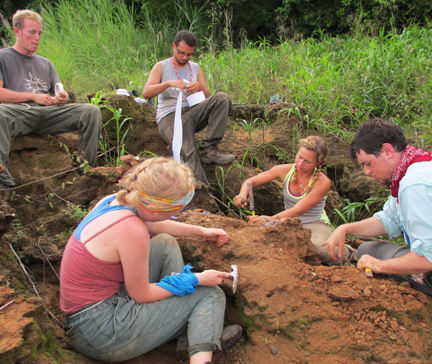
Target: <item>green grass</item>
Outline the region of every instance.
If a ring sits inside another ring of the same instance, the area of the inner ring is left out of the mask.
[[[277,47],[264,46],[260,44],[252,44],[242,49],[216,54],[202,55],[200,61],[208,80],[211,89],[229,93],[236,103],[262,103],[268,101],[273,94],[279,93],[284,100],[306,109],[311,123],[317,124],[324,128],[329,125],[342,127],[364,121],[376,116],[382,116],[394,122],[401,123],[421,122],[430,126],[432,86],[430,74],[432,67],[432,29],[412,26],[399,34],[375,37],[357,36],[332,38],[324,36],[320,39],[309,39],[298,42],[286,42]]]
[[[193,60],[201,65],[211,92],[227,92],[235,103],[264,104],[277,92],[287,102],[293,104],[280,112],[299,117],[303,128],[314,128],[349,142],[358,124],[375,117],[380,116],[403,126],[407,133],[414,135],[419,146],[432,141],[432,25],[421,27],[414,25],[386,36],[382,30],[376,38],[360,32],[350,35],[331,37],[322,32],[315,38],[285,41],[273,47],[264,39],[258,42],[245,42],[241,48],[235,50],[227,40],[225,50],[215,51],[211,43],[218,40],[201,35],[201,46]],[[138,23],[133,14],[121,1],[105,0],[59,0],[55,8],[43,4],[44,33],[38,52],[53,62],[67,90],[74,91],[81,102],[89,92],[109,92],[116,88],[133,88],[141,90],[153,65],[158,61],[171,55],[171,44],[175,32],[181,28],[191,29],[200,34],[205,34],[203,9],[196,8],[183,0],[177,0],[174,5],[179,17],[177,24],[170,24],[162,18],[157,19],[144,7],[144,21]],[[13,33],[9,26],[10,44],[14,42]],[[209,53],[201,53],[202,49],[211,49]]]
[[[265,41],[247,43],[240,49],[232,49],[228,43],[226,51],[212,52],[204,54],[198,51],[194,60],[201,64],[211,92],[226,91],[236,103],[266,103],[272,95],[279,93],[284,101],[292,103],[297,110],[303,109],[302,120],[315,127],[345,135],[348,129],[375,116],[380,116],[397,123],[408,124],[416,123],[416,128],[423,134],[432,135],[432,56],[432,27],[411,26],[398,33],[373,37],[357,34],[350,36],[331,37],[323,34],[318,38],[312,38],[295,41],[287,41],[274,48]],[[55,8],[44,5],[44,33],[38,53],[52,60],[65,87],[81,95],[99,90],[108,91],[118,87],[127,88],[132,84],[138,87],[144,85],[152,66],[158,61],[171,55],[171,42],[178,27],[189,23],[189,28],[202,32],[200,22],[201,10],[190,7],[184,2],[177,1],[177,8],[185,7],[184,19],[179,19],[179,24],[168,24],[160,19],[154,19],[149,11],[145,21],[138,24],[133,15],[122,2],[109,0],[60,0]],[[10,45],[15,41],[11,32]],[[209,40],[199,39],[203,43]]]
[[[294,105],[293,111],[302,109],[302,120],[322,130],[345,136],[352,127],[373,117],[380,116],[397,123],[416,125],[415,129],[431,138],[432,132],[432,56],[432,27],[412,26],[397,33],[373,37],[357,34],[350,36],[331,37],[321,33],[321,37],[284,42],[274,48],[265,41],[247,43],[240,49],[232,49],[228,43],[226,51],[212,52],[204,54],[199,52],[193,60],[201,64],[211,92],[223,91],[229,94],[235,103],[266,103],[272,95],[279,93],[283,100]],[[179,24],[168,24],[160,19],[154,19],[149,11],[145,21],[138,24],[123,2],[108,0],[60,0],[55,8],[44,5],[44,34],[38,53],[52,60],[66,88],[80,95],[100,90],[109,92],[114,87],[128,88],[132,84],[138,87],[144,85],[152,66],[158,61],[171,55],[171,43],[178,26],[189,24],[189,28],[202,32],[200,18],[202,11],[189,6],[184,2],[177,1],[177,9],[185,8],[184,19],[179,19]],[[13,34],[8,42],[13,43]]]

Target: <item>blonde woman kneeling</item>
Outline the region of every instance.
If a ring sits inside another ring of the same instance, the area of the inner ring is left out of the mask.
[[[246,200],[248,195],[247,183],[250,182],[254,188],[278,178],[284,182],[283,189],[285,210],[273,216],[247,216],[252,223],[264,222],[272,220],[297,217],[301,219],[304,227],[312,231],[311,241],[316,246],[319,258],[324,264],[336,264],[327,251],[326,243],[333,231],[322,219],[326,198],[331,186],[331,180],[320,171],[327,155],[327,147],[324,140],[316,136],[310,136],[300,141],[299,148],[294,164],[279,165],[244,181],[239,194],[233,198],[236,207],[244,207],[247,203],[242,201]],[[350,247],[345,246],[343,256],[345,261],[350,261],[353,253]]]
[[[221,229],[214,229],[184,224],[168,220],[190,202],[194,194],[193,175],[189,167],[165,158],[151,158],[136,166],[122,182],[123,190],[100,201],[72,234],[65,249],[61,266],[60,289],[60,305],[64,315],[64,324],[71,346],[77,351],[91,358],[109,362],[122,361],[136,357],[178,336],[187,326],[188,332],[190,364],[211,363],[212,351],[221,348],[220,337],[223,328],[225,304],[225,295],[217,285],[230,274],[209,269],[193,275],[184,263],[178,244],[172,236],[196,236],[222,244],[228,241],[228,235]],[[172,276],[173,272],[182,274]]]

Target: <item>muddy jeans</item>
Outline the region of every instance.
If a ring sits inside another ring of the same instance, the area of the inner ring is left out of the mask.
[[[223,328],[225,305],[225,295],[219,287],[210,287],[198,286],[196,292],[182,297],[175,296],[152,303],[137,304],[128,295],[125,287],[110,298],[99,303],[86,306],[76,313],[72,313],[64,318],[64,323],[71,346],[77,351],[88,357],[109,362],[122,361],[137,357],[153,349],[178,336],[188,327],[189,352],[190,356],[203,351],[213,351],[221,348],[219,339]],[[151,244],[149,262],[149,277],[150,283],[156,283],[162,278],[174,272],[181,272],[184,265],[180,250],[176,240],[171,235],[161,234],[151,239]]]
[[[311,230],[312,234],[311,237],[311,241],[315,246],[317,248],[317,252],[319,256],[320,261],[328,265],[333,265],[340,264],[340,262],[334,261],[330,255],[327,250],[327,241],[333,232],[330,226],[329,226],[323,221],[318,221],[318,222],[303,224],[303,227]],[[344,246],[343,255],[343,262],[349,262],[350,258],[351,252],[347,246]]]
[[[31,105],[34,103],[24,104],[12,104],[0,104],[0,164],[6,168],[9,158],[11,138],[20,135],[25,135],[35,131],[45,134],[54,134],[79,130],[78,149],[78,155],[82,155],[89,163],[91,167],[95,167],[102,123],[100,110],[97,106],[90,104],[72,104],[49,106]],[[6,185],[14,185],[13,178],[7,170],[0,175],[0,183]]]
[[[400,257],[410,253],[410,247],[407,245],[400,245],[393,243],[385,241],[381,241],[379,242],[366,242],[362,243],[358,249],[358,259],[360,259],[363,255],[367,254],[377,259],[384,260]],[[409,282],[412,287],[418,290],[427,294],[432,295],[432,287],[425,283],[423,284],[418,283],[412,279],[410,275],[404,275],[388,274],[389,277],[398,281],[401,282],[405,281]]]
[[[207,127],[206,138],[200,141],[201,148],[206,148],[214,144],[218,144],[222,141],[228,120],[228,116],[232,111],[232,103],[226,93],[218,92],[201,103],[191,108],[187,107],[182,108],[183,142],[181,152],[181,158],[192,170],[196,179],[210,186],[200,161],[199,154],[196,148],[195,134]],[[160,119],[158,126],[162,139],[168,144],[170,153],[172,153],[171,144],[173,137],[175,111]]]

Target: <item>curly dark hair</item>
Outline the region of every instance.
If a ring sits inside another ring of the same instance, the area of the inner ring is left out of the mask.
[[[381,118],[376,118],[360,125],[350,145],[350,154],[353,159],[357,159],[357,155],[362,150],[367,154],[374,154],[377,158],[381,153],[383,144],[388,143],[392,145],[396,152],[403,152],[407,146],[407,142],[402,130],[399,126],[392,123]]]

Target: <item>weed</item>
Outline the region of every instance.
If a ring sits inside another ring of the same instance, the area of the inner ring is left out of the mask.
[[[290,156],[288,152],[284,149],[276,147],[276,146],[271,145],[269,146],[273,147],[276,151],[275,155],[280,162],[287,164],[292,163],[294,162],[294,158]]]
[[[158,157],[158,155],[150,151],[146,150],[143,151],[138,154],[139,157],[153,156],[151,157]]]
[[[348,223],[357,221],[362,220],[370,216],[380,208],[383,207],[382,206],[388,198],[389,190],[382,190],[377,192],[377,196],[371,197],[363,202],[350,202],[349,200],[345,200],[346,205],[340,212],[337,208],[335,211],[338,216],[343,223]]]
[[[252,141],[252,133],[256,128],[257,125],[256,125],[259,120],[262,121],[264,121],[260,118],[257,118],[253,120],[251,119],[249,122],[243,119],[240,122],[236,123],[233,129],[233,136],[234,136],[237,125],[238,125],[242,126],[247,133],[249,137],[249,141]]]
[[[215,170],[215,173],[217,181],[219,188],[222,193],[223,197],[222,198],[222,202],[226,203],[228,200],[228,209],[231,210],[229,206],[234,206],[233,200],[229,196],[226,190],[225,182],[228,174],[230,171],[234,166],[238,166],[237,164],[233,164],[228,168],[226,172],[224,170],[221,166],[217,166]],[[240,174],[239,172],[239,179],[241,175],[241,171],[239,167]]]
[[[266,344],[268,344],[274,342],[274,340],[272,340],[274,339],[270,340],[265,337],[261,340]]]
[[[67,209],[62,211],[70,215],[75,220],[80,222],[88,214],[88,210],[81,208],[81,206],[79,205],[74,205],[70,203],[67,204]]]
[[[106,105],[101,105],[103,99],[104,99],[105,95],[104,93],[103,95],[101,91],[97,91],[95,94],[95,95],[92,99],[91,97],[90,103],[99,107],[100,108],[106,107]]]
[[[122,108],[116,109],[110,106],[106,106],[113,114],[112,118],[106,122],[103,126],[105,133],[105,137],[101,136],[99,145],[105,157],[107,163],[113,166],[117,166],[121,163],[120,158],[126,154],[125,147],[125,139],[129,131],[131,126],[130,122],[134,118],[124,117],[122,114]],[[110,141],[106,129],[107,125],[113,120],[115,121],[115,139],[113,147],[111,148],[112,143]],[[114,150],[115,157],[111,157],[111,151]],[[125,131],[121,130],[126,126],[127,126]]]

